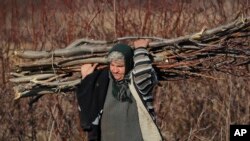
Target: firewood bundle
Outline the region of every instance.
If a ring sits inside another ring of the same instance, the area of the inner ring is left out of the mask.
[[[119,42],[134,40],[140,38],[144,38],[153,39],[148,48],[153,61],[153,65],[157,73],[159,80],[164,81],[174,79],[194,77],[192,76],[215,78],[208,75],[208,72],[215,70],[230,73],[235,73],[238,75],[242,75],[249,76],[250,52],[250,42],[249,38],[250,34],[250,17],[238,19],[228,24],[211,29],[207,29],[203,28],[200,32],[172,39],[166,39],[154,37],[124,37],[111,41],[105,41],[82,39],[77,40],[65,48],[63,49],[57,49],[50,51],[15,50],[15,56],[19,57],[23,62],[16,63],[11,73],[12,78],[10,80],[14,85],[14,89],[16,94],[15,99],[19,99],[23,97],[34,96],[38,97],[45,94],[62,93],[66,93],[74,90],[76,86],[81,81],[80,66],[85,63],[99,63],[99,69],[101,69],[108,66],[106,57],[110,48],[115,44]]]

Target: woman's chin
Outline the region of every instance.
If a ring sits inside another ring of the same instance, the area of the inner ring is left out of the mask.
[[[115,76],[115,80],[120,81],[122,79],[120,78],[116,78]]]
[[[119,81],[123,79],[119,76],[114,76],[115,80]]]

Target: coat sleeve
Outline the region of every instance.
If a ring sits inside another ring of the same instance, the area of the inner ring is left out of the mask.
[[[90,94],[90,93],[94,88],[93,79],[91,82],[91,74],[88,78],[88,76],[84,79],[81,82],[77,87],[76,91],[76,95],[78,106],[79,113],[80,119],[80,124],[83,130],[86,131],[90,131],[92,127],[91,122],[91,117],[90,115],[91,111],[90,107],[93,99],[92,98]],[[90,83],[87,82],[89,81]]]
[[[93,73],[85,77],[77,88],[76,95],[79,108],[80,118],[80,124],[84,131],[88,131],[92,130],[94,123],[96,123],[95,121],[99,116],[101,110],[102,110],[106,96],[106,94],[108,86],[108,71],[104,70],[105,71],[96,71]]]
[[[144,102],[149,110],[153,110],[153,109],[152,100],[153,102],[152,90],[156,83],[158,82],[157,77],[155,71],[152,66],[152,60],[150,59],[148,51],[144,48],[136,48],[134,52],[134,68],[132,72],[132,74],[135,86],[138,92],[141,96],[143,98]]]

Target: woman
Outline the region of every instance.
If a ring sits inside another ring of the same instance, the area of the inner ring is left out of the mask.
[[[134,50],[126,44],[117,44],[111,49],[108,56],[109,64],[109,69],[93,71],[98,64],[84,64],[81,69],[83,79],[80,86],[78,87],[77,96],[80,112],[81,125],[84,130],[89,132],[88,137],[89,140],[114,141],[147,141],[145,140],[154,141],[160,141],[162,138],[154,120],[154,113],[152,103],[152,88],[157,82],[156,74],[152,66],[148,51],[146,49],[150,41],[141,39],[134,42]]]

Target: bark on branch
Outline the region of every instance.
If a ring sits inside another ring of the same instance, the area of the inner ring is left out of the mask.
[[[52,51],[45,51],[19,50],[15,51],[15,55],[20,58],[25,59],[24,63],[15,64],[11,73],[12,77],[10,81],[14,83],[16,94],[16,99],[24,97],[41,95],[51,93],[56,93],[73,91],[76,85],[80,83],[81,78],[80,71],[80,66],[85,63],[99,63],[99,68],[107,67],[107,61],[106,56],[111,47],[118,42],[125,40],[134,40],[140,38],[148,38],[154,40],[150,44],[148,48],[153,60],[153,65],[160,80],[163,81],[175,79],[194,77],[205,77],[207,78],[216,79],[215,77],[207,75],[207,72],[216,70],[222,72],[233,73],[239,76],[250,77],[250,42],[249,38],[250,34],[250,17],[239,19],[228,24],[219,26],[212,29],[207,29],[203,28],[200,32],[171,39],[165,39],[157,37],[123,37],[110,41],[103,41],[84,39],[78,39],[63,49],[56,49]]]

